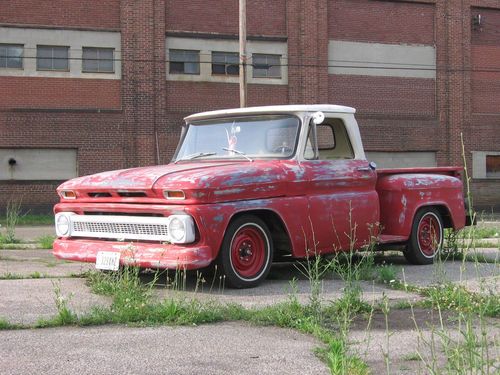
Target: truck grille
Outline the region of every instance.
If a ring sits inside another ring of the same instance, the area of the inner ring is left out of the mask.
[[[168,241],[168,229],[167,218],[163,217],[147,217],[95,215],[71,215],[71,237],[88,237],[130,240],[139,240]]]

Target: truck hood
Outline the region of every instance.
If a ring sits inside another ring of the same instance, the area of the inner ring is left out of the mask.
[[[207,170],[220,165],[227,165],[227,163],[200,163],[178,164],[171,163],[167,165],[135,168],[111,171],[75,178],[68,181],[59,186],[58,190],[69,189],[82,189],[87,190],[92,189],[101,190],[105,189],[114,190],[147,190],[152,189],[157,181],[162,177],[173,173],[194,171]]]
[[[286,168],[280,161],[272,160],[268,161],[259,160],[252,162],[247,161],[203,163],[183,163],[160,166],[138,168],[106,172],[77,178],[68,181],[59,186],[58,190],[75,190],[80,198],[88,198],[88,192],[109,192],[113,194],[118,191],[144,191],[149,198],[157,197],[163,199],[163,190],[181,190],[186,194],[186,199],[177,201],[169,201],[169,203],[177,204],[201,203],[263,198],[286,195],[287,185],[292,177],[290,168]]]

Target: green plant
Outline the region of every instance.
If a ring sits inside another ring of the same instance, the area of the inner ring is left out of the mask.
[[[10,329],[11,325],[10,324],[6,319],[2,318],[0,318],[0,329],[4,330],[6,329]]]
[[[417,352],[413,353],[410,353],[403,356],[402,359],[406,361],[420,361],[421,359],[419,353],[415,353]]]
[[[378,274],[377,279],[378,282],[386,284],[392,284],[396,282],[397,280],[397,269],[394,265],[390,264],[383,263],[383,264],[376,268],[377,274]]]
[[[0,236],[0,242],[8,244],[18,243],[19,241],[16,237],[15,230],[19,220],[21,216],[21,200],[14,199],[10,199],[7,203],[6,211],[5,228],[5,234]]]
[[[0,318],[0,330],[10,330],[27,328],[29,328],[25,326],[20,324],[11,323],[7,320],[1,317]]]
[[[45,225],[54,225],[54,214],[31,214],[27,213],[19,216],[18,220],[17,225],[22,226]],[[7,217],[3,215],[0,219],[0,225],[6,225]]]
[[[475,293],[469,291],[463,286],[450,283],[439,285],[421,289],[421,293],[429,299],[424,302],[425,306],[437,309],[453,310],[459,313],[474,313],[481,316],[500,317],[500,296],[491,292],[487,294]]]
[[[384,315],[385,324],[386,336],[385,350],[382,350],[385,364],[386,364],[386,370],[388,375],[390,375],[390,338],[391,334],[389,331],[389,316],[390,310],[389,301],[386,295],[384,294],[381,306],[382,312]]]
[[[56,237],[52,235],[46,235],[39,237],[37,240],[38,247],[42,249],[52,249],[53,245],[53,243]]]
[[[70,325],[78,323],[78,319],[77,315],[72,312],[68,306],[68,302],[72,297],[72,293],[67,297],[63,296],[61,289],[60,281],[52,282],[54,290],[55,295],[54,300],[57,310],[57,314],[54,318],[50,319],[39,319],[37,323],[36,322],[36,327],[41,328]]]

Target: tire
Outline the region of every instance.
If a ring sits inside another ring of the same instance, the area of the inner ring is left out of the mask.
[[[405,257],[411,264],[424,265],[433,263],[434,259],[438,254],[441,249],[443,242],[443,222],[439,211],[431,207],[424,207],[418,211],[414,218],[410,238],[404,253]]]
[[[239,289],[255,287],[265,280],[270,270],[273,257],[273,244],[271,234],[265,223],[257,217],[252,215],[244,215],[232,221],[227,228],[219,254],[217,262],[225,276],[225,284],[230,287]]]

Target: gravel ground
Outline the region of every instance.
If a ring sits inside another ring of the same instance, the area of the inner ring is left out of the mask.
[[[115,326],[84,328],[66,327],[38,330],[0,331],[0,374],[64,373],[131,373],[208,374],[314,374],[327,373],[326,368],[312,353],[312,349],[321,344],[311,338],[291,331],[268,327],[255,327],[239,322],[195,327],[172,327],[134,328]],[[0,250],[0,299],[0,317],[12,323],[34,324],[39,318],[51,318],[57,311],[54,300],[56,288],[60,288],[62,297],[67,299],[69,308],[79,314],[89,311],[93,305],[110,306],[110,298],[91,294],[83,279],[71,276],[93,268],[93,264],[86,264],[58,261],[50,254],[50,250]],[[429,372],[420,362],[411,359],[419,349],[419,340],[430,337],[432,330],[428,327],[433,318],[428,310],[417,310],[410,316],[410,310],[391,309],[389,316],[390,326],[385,328],[385,317],[375,314],[371,319],[371,330],[366,330],[366,321],[356,321],[350,334],[352,352],[363,358],[375,373],[387,373],[383,352],[387,352],[387,333],[389,338],[390,374],[425,374]],[[239,303],[248,307],[268,305],[287,300],[293,289],[300,301],[307,302],[310,288],[309,282],[293,264],[281,264],[273,267],[268,280],[256,289],[236,290],[219,287],[217,280],[211,290],[211,279],[200,285],[194,272],[187,279],[183,296]],[[386,263],[391,262],[408,284],[426,285],[447,280],[463,284],[472,290],[498,292],[499,265],[450,262],[427,266],[412,266],[407,264],[401,256],[382,257]],[[363,298],[368,301],[380,301],[384,295],[393,303],[421,299],[418,295],[396,290],[371,282],[362,282]],[[326,303],[341,296],[344,283],[337,279],[327,279],[322,282],[322,295]],[[166,276],[162,276],[154,290],[157,300],[179,293],[165,288]],[[488,338],[500,341],[498,319],[492,319],[488,324]],[[31,277],[37,272],[48,277],[37,279],[8,279],[9,274]],[[419,322],[420,334],[415,329],[415,318]],[[446,325],[457,336],[456,326]],[[297,279],[292,289],[290,281],[293,277]],[[151,276],[144,275],[144,282],[151,280]],[[498,355],[498,344],[491,347]]]
[[[69,308],[75,313],[80,314],[88,311],[94,306],[109,306],[111,302],[110,298],[93,294],[85,284],[85,279],[79,278],[69,278],[55,279],[46,278],[42,279],[0,280],[0,317],[7,319],[10,323],[33,324],[41,318],[47,319],[57,315],[57,310],[55,302],[56,294],[56,289],[60,288],[60,296],[66,300]]]
[[[39,330],[9,331],[0,331],[0,374],[102,374],[253,374],[257,375],[274,374],[320,375],[329,373],[326,367],[313,353],[313,349],[318,346],[318,342],[310,337],[291,330],[271,327],[257,327],[246,324],[230,322],[196,327],[157,327],[135,328],[120,326],[108,326],[84,328],[69,327]]]

